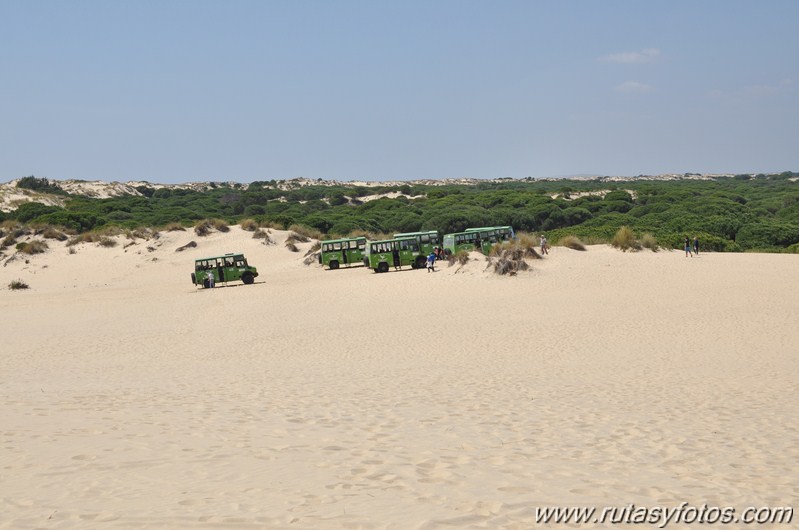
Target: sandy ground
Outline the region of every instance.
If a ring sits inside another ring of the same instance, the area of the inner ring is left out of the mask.
[[[482,258],[460,268],[443,266],[435,273],[409,270],[378,275],[365,268],[331,271],[301,263],[307,244],[294,254],[282,246],[286,233],[273,231],[277,245],[265,246],[235,226],[230,233],[201,238],[176,231],[123,249],[81,244],[72,255],[61,242],[44,254],[0,265],[0,313],[3,329],[0,362],[0,526],[4,528],[520,528],[536,528],[535,508],[548,505],[675,506],[792,506],[799,495],[799,326],[799,255],[706,254],[690,259],[675,251],[627,254],[596,245],[584,253],[557,247],[529,271],[511,279],[487,273]],[[261,273],[255,285],[196,290],[189,280],[194,258],[242,250]],[[30,291],[10,291],[5,287],[16,278],[29,283]],[[193,238],[200,246],[181,253],[173,251]]]

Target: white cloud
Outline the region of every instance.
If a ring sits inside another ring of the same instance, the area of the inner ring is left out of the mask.
[[[640,64],[653,62],[660,56],[660,50],[653,48],[649,48],[639,51],[617,53],[608,55],[598,58],[599,61],[604,62],[627,64]]]
[[[642,83],[635,81],[627,81],[615,87],[616,91],[624,93],[646,93],[652,91],[653,87],[650,85]]]

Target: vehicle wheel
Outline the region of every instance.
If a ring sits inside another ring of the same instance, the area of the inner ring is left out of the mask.
[[[339,268],[339,263],[337,260],[333,260],[329,262],[329,267],[331,270],[335,270]]]
[[[191,273],[191,277],[192,283],[196,285],[196,277],[195,273]]]
[[[384,262],[381,262],[378,266],[377,271],[383,273],[388,272],[389,268],[388,263]]]
[[[253,274],[249,272],[245,272],[242,276],[241,278],[243,283],[249,285],[253,283],[254,282],[254,278]]]

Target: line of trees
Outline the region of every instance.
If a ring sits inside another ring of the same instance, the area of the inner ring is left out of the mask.
[[[600,179],[590,180],[485,182],[477,185],[330,186],[314,185],[286,191],[275,188],[272,182],[254,182],[245,190],[243,186],[219,185],[207,191],[181,189],[138,187],[141,196],[123,196],[106,199],[69,195],[63,208],[27,202],[4,217],[22,222],[58,225],[80,232],[110,225],[132,228],[143,226],[159,227],[175,221],[188,225],[200,219],[215,217],[234,223],[250,218],[287,227],[294,224],[309,226],[331,236],[342,236],[354,231],[386,233],[436,229],[443,233],[456,232],[472,226],[509,225],[520,231],[547,232],[552,241],[569,233],[590,241],[609,241],[620,226],[630,226],[634,231],[654,233],[661,245],[678,247],[685,236],[701,238],[705,248],[723,251],[794,249],[799,242],[799,173],[786,172],[778,175],[741,176],[703,180],[684,179],[671,181],[636,179],[613,183]],[[403,196],[364,201],[365,196],[400,191]],[[46,191],[55,183],[37,180],[25,183]]]

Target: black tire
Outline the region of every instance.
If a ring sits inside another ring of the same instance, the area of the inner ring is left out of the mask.
[[[192,283],[196,285],[196,277],[195,273],[191,273],[191,277]]]
[[[418,269],[422,269],[426,268],[426,257],[424,256],[417,256],[414,263],[414,268]]]
[[[383,273],[388,272],[389,268],[388,263],[384,262],[382,262],[378,264],[377,272]]]
[[[243,283],[247,285],[253,284],[254,280],[254,275],[250,272],[245,272],[242,276],[241,278]]]
[[[331,270],[335,270],[339,268],[339,262],[336,260],[331,260],[329,264],[330,271]]]

